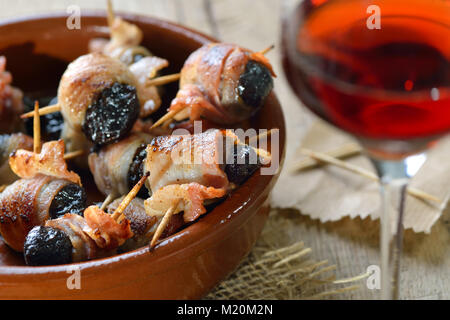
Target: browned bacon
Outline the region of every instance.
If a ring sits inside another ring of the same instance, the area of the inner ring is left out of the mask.
[[[35,226],[44,224],[49,218],[49,214],[50,206],[56,194],[65,186],[70,183],[68,180],[56,179],[49,176],[42,175],[38,175],[29,179],[21,179],[8,186],[0,195],[0,231],[4,240],[10,247],[19,252],[22,252],[25,239],[29,231]]]
[[[221,43],[211,43],[201,47],[189,56],[181,70],[180,89],[176,97],[172,102],[169,111],[179,112],[173,119],[182,120],[188,118],[192,120],[198,120],[202,116],[218,124],[233,124],[247,119],[253,110],[244,110],[236,89],[241,75],[244,71],[248,60],[254,60],[264,65],[273,73],[272,67],[266,58],[261,54],[255,53],[233,44]]]
[[[81,131],[81,127],[84,121],[87,108],[92,102],[95,96],[102,90],[112,86],[115,82],[128,84],[137,87],[136,79],[127,66],[118,60],[99,53],[94,53],[81,56],[69,64],[61,79],[58,90],[58,104],[60,105],[62,114],[66,122],[76,131]]]
[[[164,215],[172,206],[177,205],[174,214],[184,211],[183,216],[185,222],[189,222],[193,221],[206,212],[204,205],[204,201],[210,199],[216,199],[225,196],[227,190],[210,187],[206,187],[197,183],[190,183],[188,184],[179,184],[168,185],[154,192],[152,196],[145,201],[145,208],[148,215]]]
[[[105,196],[111,195],[114,198],[126,194],[130,189],[128,182],[128,175],[131,163],[136,152],[139,147],[147,144],[151,141],[153,137],[144,133],[134,133],[126,138],[116,143],[104,147],[97,153],[91,153],[89,156],[89,167],[98,188]]]
[[[223,147],[224,143],[224,132],[216,129],[214,130],[209,130],[203,133],[192,135],[176,135],[155,137],[151,144],[147,146],[147,157],[144,164],[144,172],[150,171],[150,176],[147,182],[153,192],[165,186],[172,184],[181,184],[195,182],[205,186],[228,190],[229,184],[226,174],[223,170],[224,164],[222,158],[225,151]]]
[[[141,111],[140,116],[145,117],[156,111],[161,106],[161,99],[157,87],[147,85],[147,82],[152,78],[156,77],[158,73],[161,69],[166,68],[169,64],[168,60],[153,56],[149,56],[143,58],[129,66],[129,69],[135,77],[138,84],[141,89],[139,93],[139,99],[141,103]]]
[[[115,250],[127,240],[134,236],[130,227],[130,223],[126,218],[119,222],[113,219],[112,215],[106,213],[96,206],[90,206],[84,212],[84,217],[74,214],[69,213],[59,218],[47,221],[44,226],[60,229],[68,235],[73,247],[72,258],[73,262],[83,261],[110,255],[114,254]]]
[[[12,171],[22,178],[31,178],[39,174],[42,174],[68,180],[74,183],[81,185],[81,178],[74,172],[68,170],[66,162],[64,158],[64,152],[65,148],[63,140],[44,143],[42,147],[41,152],[37,154],[31,151],[20,149],[16,151],[10,156],[9,163]]]
[[[59,218],[47,221],[44,226],[46,226],[62,230],[69,238],[73,246],[72,255],[72,261],[76,262],[88,260],[98,257],[98,248],[95,241],[89,237],[89,236],[84,230],[90,228],[84,218],[76,214],[71,214],[69,213]]]
[[[132,54],[136,49],[144,49],[144,53],[149,53],[143,48],[139,46],[143,38],[143,33],[137,26],[126,21],[119,17],[115,17],[110,28],[110,41],[100,38],[96,38],[90,41],[89,46],[89,52],[100,52],[118,59],[127,64],[133,63]]]
[[[98,93],[104,89],[112,86],[116,82],[130,85],[136,87],[137,95],[141,106],[140,117],[146,117],[158,109],[161,103],[159,95],[155,87],[151,86],[147,86],[146,81],[150,78],[144,79],[144,74],[150,75],[155,73],[160,69],[169,64],[166,60],[152,57],[147,57],[136,63],[130,68],[119,60],[101,53],[91,53],[78,58],[69,65],[62,77],[58,91],[58,99],[62,114],[64,118],[74,130],[80,131],[85,118],[86,110]]]
[[[102,249],[113,249],[123,244],[125,241],[133,236],[131,229],[129,220],[125,218],[120,223],[113,219],[112,215],[106,213],[96,206],[90,206],[84,211],[84,215],[87,225],[83,230],[84,232],[88,234],[90,238],[94,240],[97,246]]]
[[[144,200],[139,198],[134,198],[124,211],[123,213],[130,222],[130,226],[134,236],[126,241],[121,247],[121,251],[129,251],[148,245],[162,219],[162,215],[158,213],[157,215],[148,215],[145,210]],[[183,219],[183,215],[181,214],[176,214],[171,217],[167,226],[161,236],[163,238],[167,237],[179,230],[185,223]],[[108,213],[112,214],[117,208],[122,201],[124,197],[122,197],[112,202],[108,207]]]

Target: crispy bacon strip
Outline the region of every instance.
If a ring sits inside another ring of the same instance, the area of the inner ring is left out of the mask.
[[[222,77],[222,73],[226,60],[234,49],[234,45],[221,43],[222,44],[210,43],[193,52],[186,61],[181,71],[180,86],[180,90],[168,111],[176,110],[186,107],[193,103],[193,107],[198,110],[191,113],[191,120],[195,120],[199,118],[199,114],[211,112],[209,119],[220,123],[224,123],[232,122],[232,119],[227,119],[226,114],[221,108],[221,103],[220,86]],[[192,98],[188,97],[192,94]]]
[[[214,119],[219,118],[223,119],[227,117],[226,113],[223,113],[221,109],[216,108],[205,96],[198,86],[191,84],[187,84],[179,90],[176,97],[172,102],[169,110],[177,112],[174,119],[179,121],[188,118],[192,121],[199,120],[204,114],[209,119]]]
[[[64,151],[65,147],[63,139],[61,140],[48,142],[43,144],[41,151],[38,155],[34,152],[21,149],[16,151],[10,156],[9,161],[10,166],[14,173],[15,173],[22,178],[31,178],[39,174],[42,174],[68,180],[81,186],[81,180],[78,174],[68,170],[66,162],[64,159]]]
[[[73,247],[72,257],[74,262],[89,260],[98,257],[99,251],[94,240],[90,238],[88,234],[84,232],[84,229],[90,229],[85,219],[79,215],[69,213],[59,218],[46,221],[45,226],[54,228],[59,229],[66,233],[69,237]]]
[[[128,219],[123,219],[120,223],[113,219],[111,215],[106,213],[97,206],[89,206],[84,212],[84,217],[87,223],[88,228],[84,228],[83,231],[87,233],[95,242],[98,247],[104,249],[111,249],[116,248],[124,243],[128,239],[132,238],[134,234],[131,229],[130,223]]]
[[[8,186],[0,195],[0,232],[5,242],[17,252],[22,252],[25,239],[29,231],[35,226],[44,223],[48,216],[48,207],[50,206],[48,194],[46,198],[40,197],[41,191],[51,181],[50,177],[41,175],[31,179],[21,179]]]
[[[162,217],[158,212],[158,216],[150,216],[146,213],[143,199],[138,198],[134,198],[123,212],[126,217],[130,222],[131,229],[134,234],[133,238],[127,240],[120,248],[125,251],[130,251],[147,245],[154,234],[158,226],[162,219]],[[171,235],[181,228],[185,224],[181,213],[172,216],[160,238],[164,238]],[[113,214],[125,197],[121,197],[112,202],[107,208],[108,213]]]
[[[144,203],[147,214],[151,216],[162,215],[173,205],[178,201],[178,204],[174,212],[174,214],[184,211],[183,217],[185,222],[189,222],[193,221],[206,212],[204,205],[204,201],[208,199],[214,199],[224,197],[227,190],[210,187],[206,187],[197,183],[188,183],[190,184],[172,185],[166,186],[158,190],[148,199]]]
[[[240,76],[244,72],[248,61],[253,60],[267,67],[274,77],[273,68],[266,57],[261,53],[255,53],[233,44],[221,43],[210,43],[193,52],[186,61],[181,71],[180,84],[180,90],[167,111],[174,112],[187,108],[173,118],[179,121],[188,118],[192,121],[203,117],[220,124],[233,124],[246,119],[255,111],[243,104],[238,95],[236,89],[238,85]]]
[[[130,190],[128,182],[128,175],[130,167],[137,149],[143,144],[145,145],[151,141],[153,137],[143,133],[133,133],[120,141],[106,146],[96,153],[91,153],[88,158],[90,170],[97,186],[100,191],[107,196],[112,194],[113,198],[126,194]]]
[[[155,191],[167,185],[174,184],[184,184],[194,182],[210,187],[228,189],[229,183],[228,179],[222,167],[223,162],[221,158],[227,152],[222,148],[224,140],[224,135],[222,131],[215,129],[203,133],[192,135],[176,135],[156,137],[151,144],[147,146],[147,157],[144,163],[144,172],[150,171],[150,176],[148,182],[152,191]]]
[[[58,104],[61,108],[61,112],[65,120],[75,131],[79,132],[85,119],[86,110],[101,90],[111,87],[116,82],[131,85],[137,87],[135,76],[129,70],[127,66],[118,60],[100,53],[91,53],[79,57],[69,64],[61,79],[58,89]],[[140,95],[139,88],[137,88],[138,92],[138,96]]]
[[[155,111],[160,107],[161,103],[161,99],[158,92],[157,88],[154,86],[147,86],[147,81],[156,76],[161,69],[166,68],[169,64],[168,60],[154,56],[149,57],[145,57],[130,66],[129,69],[136,79],[137,84],[141,87],[139,99],[142,105],[140,115],[141,117],[145,117],[149,115]]]
[[[137,26],[126,21],[119,17],[115,17],[110,31],[111,35],[111,40],[109,44],[107,49],[112,50],[118,47],[125,46],[135,46],[139,45],[142,41],[143,37],[143,32]]]
[[[153,56],[149,56],[141,59],[138,62],[134,63],[129,67],[131,72],[132,72],[141,84],[145,84],[149,78],[153,78],[157,76],[158,71],[169,66],[168,60],[159,57]]]

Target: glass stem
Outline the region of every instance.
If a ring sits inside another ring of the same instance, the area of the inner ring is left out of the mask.
[[[403,239],[403,221],[407,186],[409,179],[406,173],[406,163],[403,161],[390,162],[392,161],[383,161],[376,159],[372,159],[380,177],[381,203],[380,240],[381,262],[381,299],[399,299],[400,258],[401,258]]]

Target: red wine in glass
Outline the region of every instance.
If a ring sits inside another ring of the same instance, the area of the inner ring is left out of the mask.
[[[450,0],[378,0],[374,1],[358,0],[284,0],[285,11],[283,16],[282,37],[283,67],[291,87],[306,106],[320,117],[351,134],[360,141],[370,156],[381,179],[382,195],[381,238],[382,299],[397,298],[399,293],[399,266],[403,229],[402,224],[407,178],[411,177],[407,160],[412,155],[426,150],[437,139],[450,132]],[[401,191],[399,212],[391,212],[391,190]]]
[[[388,0],[376,2],[380,12],[380,29],[367,27],[371,15],[368,11],[368,1],[346,0],[307,0],[300,3],[284,22],[282,43],[284,69],[290,84],[303,103],[322,118],[364,140],[371,142],[367,144],[386,155],[410,153],[426,147],[427,143],[450,131],[450,1],[409,0],[405,1]],[[400,150],[390,150],[385,141],[404,141],[409,146]]]

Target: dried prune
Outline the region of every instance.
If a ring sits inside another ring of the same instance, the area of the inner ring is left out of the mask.
[[[251,60],[246,64],[245,70],[240,76],[238,85],[237,90],[239,96],[245,104],[255,109],[255,111],[260,108],[263,104],[265,100],[273,88],[273,80],[270,71],[263,65],[255,61]]]
[[[32,266],[55,265],[65,264],[72,262],[72,244],[68,236],[61,230],[49,227],[41,226],[36,226],[27,235],[24,245],[24,256],[26,264]]]
[[[85,120],[82,126],[83,131],[89,140],[99,146],[114,142],[122,138],[129,133],[138,117],[140,110],[140,106],[135,86],[115,82],[111,87],[103,89],[93,100],[92,104],[87,108],[86,113]]]
[[[62,129],[64,124],[64,120],[60,112],[56,112],[40,116],[41,134],[45,141],[56,140],[60,138]],[[57,97],[44,97],[38,99],[40,108],[44,107],[48,105],[52,105],[57,104]],[[34,110],[34,99],[25,95],[23,100],[26,112]],[[24,120],[26,133],[31,136],[33,135],[33,118],[28,118]]]
[[[137,184],[144,174],[143,170],[144,162],[145,158],[147,157],[146,146],[144,143],[136,151],[129,169],[128,174],[128,185],[130,190]],[[147,198],[149,194],[147,189],[144,187],[140,189],[140,190],[137,196],[141,198]]]
[[[227,162],[224,170],[227,175],[229,181],[238,185],[242,184],[246,180],[260,167],[261,167],[261,163],[259,158],[255,151],[249,146],[241,144],[234,145],[232,156],[227,155]]]
[[[69,184],[61,188],[58,192],[53,199],[49,210],[50,218],[55,219],[60,217],[67,213],[71,213],[76,214],[83,216],[83,213],[86,207],[87,197],[85,190],[80,186],[76,184]]]

